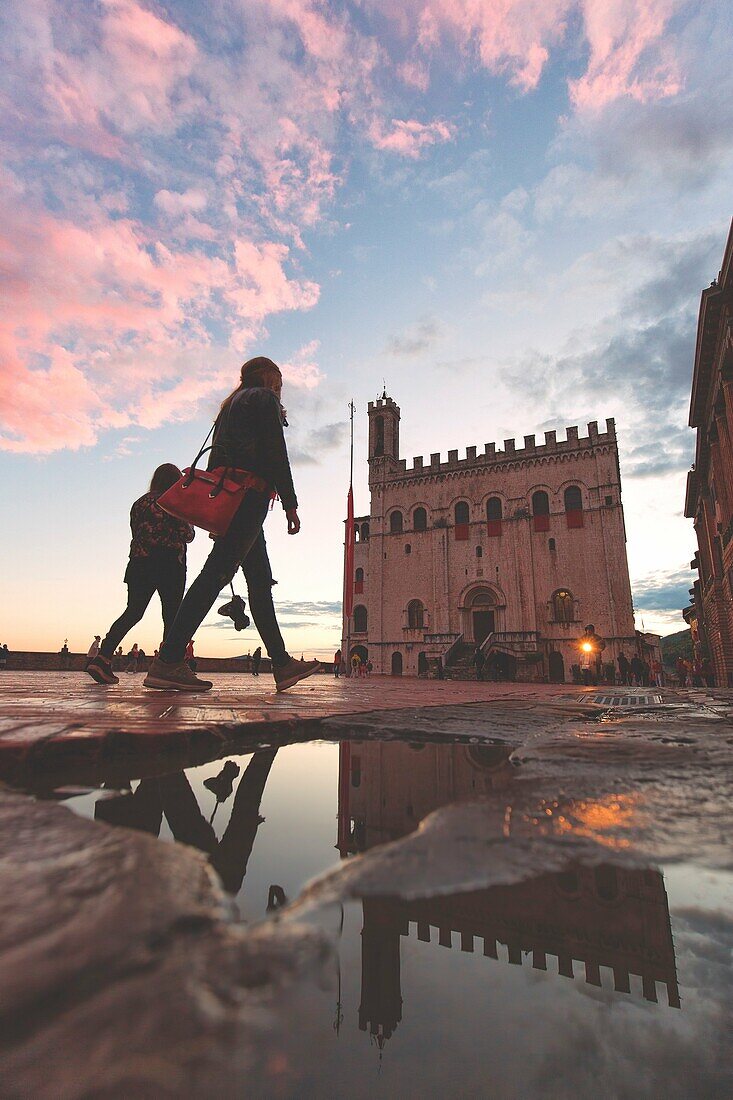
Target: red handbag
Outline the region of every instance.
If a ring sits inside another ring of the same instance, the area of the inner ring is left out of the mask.
[[[268,492],[270,487],[264,479],[250,472],[230,467],[218,467],[209,471],[197,469],[197,464],[204,453],[213,449],[206,445],[214,430],[215,424],[204,441],[204,445],[190,467],[185,469],[181,478],[157,499],[157,505],[169,514],[204,530],[215,536],[224,536],[247,491],[253,489],[262,492]]]

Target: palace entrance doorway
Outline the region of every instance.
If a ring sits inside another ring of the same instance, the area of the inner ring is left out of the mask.
[[[472,612],[473,640],[477,645],[481,645],[489,635],[494,632],[495,626],[495,614],[493,610],[485,608],[474,608]]]
[[[479,585],[467,593],[461,608],[461,623],[464,640],[481,646],[486,640],[497,628],[497,611],[500,604],[494,591],[489,586]]]

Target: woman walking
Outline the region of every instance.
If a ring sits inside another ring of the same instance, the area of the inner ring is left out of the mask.
[[[273,579],[262,529],[273,491],[278,493],[286,514],[288,534],[295,535],[300,531],[297,504],[283,431],[284,415],[280,401],[283,376],[273,361],[259,356],[243,364],[240,384],[224,402],[216,423],[208,469],[227,467],[252,473],[267,483],[267,490],[248,489],[225,535],[217,538],[202,571],[190,587],[172,625],[167,629],[163,645],[144,682],[145,686],[167,690],[197,691],[210,689],[212,683],[198,679],[184,661],[185,648],[224,587],[228,586],[241,564],[246,579],[252,618],[270,657],[277,690],[283,691],[317,670],[319,662],[296,661],[287,653],[275,616],[272,594]]]
[[[129,560],[124,580],[128,588],[128,601],[126,609],[110,628],[97,653],[88,664],[86,670],[97,683],[118,684],[119,678],[113,673],[112,662],[120,642],[142,618],[155,592],[159,593],[165,630],[171,625],[183,597],[186,575],[186,547],[196,533],[191,526],[165,513],[157,504],[158,497],[181,477],[181,472],[174,464],[163,464],[156,469],[148,492],[133,504],[130,516],[132,535]],[[136,668],[138,651],[136,645],[134,651]]]

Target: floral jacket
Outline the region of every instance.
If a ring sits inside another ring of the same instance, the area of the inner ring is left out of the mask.
[[[174,517],[163,511],[157,504],[157,494],[148,492],[133,504],[130,515],[130,523],[132,534],[130,553],[130,560],[147,557],[158,551],[174,551],[182,565],[186,560],[186,544],[192,542],[195,536],[195,529],[185,522]]]

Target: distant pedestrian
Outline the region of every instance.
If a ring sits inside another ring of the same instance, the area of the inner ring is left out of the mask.
[[[479,646],[477,648],[473,658],[473,664],[475,668],[477,680],[482,681],[483,677],[485,662],[485,655]]]
[[[342,652],[340,648],[334,653],[333,665],[334,677],[339,678],[341,669],[342,657]]]
[[[87,653],[87,664],[94,658],[96,657],[99,651],[101,636],[95,635]]]
[[[663,685],[663,670],[661,662],[657,659],[654,659],[651,663],[651,681],[653,686],[662,687]]]
[[[10,655],[9,650],[7,644],[3,644],[0,648],[0,671],[7,669],[8,661]]]
[[[262,649],[259,645],[252,654],[252,670],[253,676],[258,677],[262,658]]]
[[[146,671],[147,667],[147,656],[143,648],[141,646],[138,651],[138,670]]]
[[[117,671],[121,671],[124,657],[122,646],[119,646],[114,655],[113,660],[113,668]]]
[[[127,656],[127,660],[126,673],[137,673],[138,667],[139,648],[136,642],[132,647]]]
[[[643,662],[638,654],[635,654],[632,658],[630,664],[633,682],[637,686],[642,686],[644,675]]]
[[[685,660],[681,655],[677,658],[675,666],[679,681],[679,685],[684,688],[687,684],[687,665]]]
[[[65,639],[62,647],[60,651],[60,664],[61,670],[68,671],[70,664],[70,652],[68,646],[68,641]]]
[[[367,660],[365,667],[366,676],[370,676],[373,670],[373,664],[371,660]]]
[[[704,686],[703,679],[703,668],[701,659],[697,657],[693,660],[692,673],[692,685],[695,687],[700,687]]]
[[[623,651],[619,655],[618,659],[619,679],[619,683],[622,685],[628,685],[631,681],[631,671],[628,659]]]
[[[715,680],[713,667],[709,657],[705,657],[702,661],[702,673],[706,686],[711,687],[715,687]]]
[[[358,677],[360,674],[361,659],[357,653],[354,653],[351,658],[351,673],[352,677]]]
[[[86,670],[97,683],[112,684],[119,682],[111,667],[116,648],[128,633],[142,618],[155,592],[159,593],[165,632],[172,622],[183,597],[186,575],[186,548],[195,535],[193,527],[165,513],[157,504],[157,499],[181,477],[181,471],[173,464],[164,464],[155,469],[148,492],[132,504],[130,523],[132,535],[129,560],[124,578],[128,591],[127,607],[121,616],[112,624],[96,655],[89,663]]]

